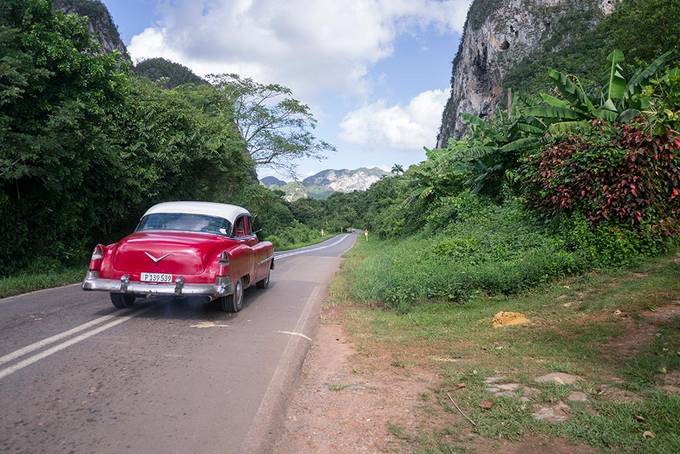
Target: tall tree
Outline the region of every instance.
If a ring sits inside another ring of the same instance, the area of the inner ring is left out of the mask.
[[[313,133],[317,122],[313,115],[309,106],[294,98],[290,89],[280,84],[263,84],[248,78],[242,78],[234,74],[208,75],[208,80],[230,101],[229,105],[233,105],[233,118],[245,142],[250,156],[257,165],[293,172],[295,167],[295,160],[305,157],[324,159],[325,153],[336,150],[334,146],[316,137]]]

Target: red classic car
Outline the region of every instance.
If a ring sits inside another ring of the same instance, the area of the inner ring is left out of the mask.
[[[241,207],[225,204],[201,202],[168,202],[152,206],[142,217],[134,233],[113,244],[96,246],[92,255],[88,271],[82,285],[83,290],[109,291],[113,305],[117,308],[131,307],[138,295],[204,295],[218,302],[223,311],[238,312],[243,306],[243,290],[253,284],[265,289],[269,284],[271,271],[274,267],[274,249],[272,243],[259,240],[252,230],[252,218],[249,212]]]

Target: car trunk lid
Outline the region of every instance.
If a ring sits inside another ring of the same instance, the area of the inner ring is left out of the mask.
[[[215,251],[226,240],[217,235],[186,232],[148,231],[150,232],[137,232],[124,238],[118,243],[113,262],[113,267],[119,271],[129,273],[169,273],[175,275],[195,275],[203,273],[211,257],[215,257]]]

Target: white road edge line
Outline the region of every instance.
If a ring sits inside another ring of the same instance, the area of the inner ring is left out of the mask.
[[[44,339],[29,345],[10,353],[0,357],[0,365],[4,364],[22,356],[56,342],[93,326],[120,315],[121,314],[109,314],[79,325],[71,329]]]
[[[278,361],[275,369],[260,402],[258,409],[251,422],[261,421],[265,414],[271,413],[273,408],[276,404],[276,387],[281,385],[285,382],[284,378],[289,365],[290,355],[296,342],[301,342],[294,336],[290,336]],[[319,297],[321,290],[321,286],[315,286],[310,293],[292,332],[299,333],[303,330],[312,310],[315,300]],[[238,451],[239,452],[260,452],[252,447],[261,442],[261,426],[251,424],[250,428],[247,433]]]
[[[143,309],[135,311],[130,315],[123,316],[113,321],[82,334],[25,359],[7,368],[0,370],[0,380],[15,372],[56,353],[93,336],[127,321],[134,317],[150,310],[153,307],[148,307]]]
[[[342,238],[330,244],[314,248],[301,250],[289,253],[285,253],[281,255],[275,256],[275,260],[285,258],[291,256],[302,254],[309,252],[314,252],[320,250],[326,249],[337,245],[344,241],[347,237],[351,236],[348,234],[344,234]]]
[[[280,331],[274,331],[277,333],[289,335],[294,336],[298,336],[303,338],[311,342],[313,342],[313,340],[308,336],[304,334],[299,332],[286,331],[282,331],[278,330]]]

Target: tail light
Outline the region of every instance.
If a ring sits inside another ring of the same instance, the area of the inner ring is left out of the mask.
[[[101,266],[104,255],[104,245],[99,244],[94,248],[89,265],[89,271],[100,271]]]
[[[224,250],[218,257],[218,267],[217,276],[226,276],[228,273],[230,262],[230,258],[228,252]]]

